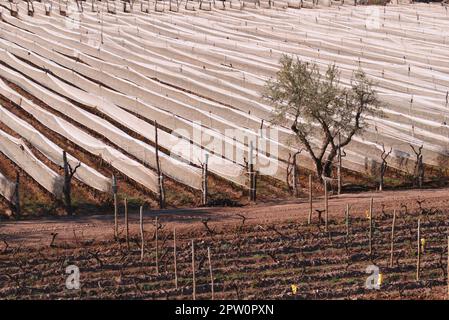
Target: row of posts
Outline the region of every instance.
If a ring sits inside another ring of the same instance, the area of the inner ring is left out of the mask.
[[[421,256],[424,251],[425,243],[425,239],[421,238],[421,219],[418,219],[417,226],[417,248],[416,271],[416,281],[420,281],[421,269]],[[373,257],[373,241],[374,199],[370,198],[369,212],[367,212],[367,218],[369,221],[369,234],[368,243],[369,257]],[[191,244],[192,291],[192,298],[196,301],[196,271],[195,246],[193,238]],[[390,268],[394,266],[395,237],[396,211],[394,209],[391,229],[390,250],[390,258],[389,264]],[[145,242],[143,216],[143,207],[140,207],[139,223],[140,237],[141,242],[140,251],[141,252],[140,259],[141,263],[144,259],[145,247]],[[158,217],[156,215],[155,222],[155,261],[156,275],[159,276],[159,237],[158,233],[159,227]],[[177,253],[176,236],[176,230],[174,227],[173,232],[174,280],[175,288],[178,289]],[[207,247],[207,256],[209,267],[210,281],[212,300],[214,300],[214,278],[213,273],[210,247]],[[125,198],[125,219],[126,243],[129,251],[130,246],[129,241],[129,229],[127,203]],[[349,205],[347,205],[345,215],[346,237],[349,237],[349,222],[350,220]],[[117,241],[118,239],[117,224],[115,227],[115,235]],[[449,296],[449,278],[447,278],[447,292]],[[447,272],[449,272],[449,255],[448,257]],[[448,237],[448,245],[449,243],[449,235]],[[448,250],[449,253],[449,245]]]
[[[66,151],[63,151],[64,187],[63,185],[64,206],[69,216],[74,212],[71,204],[71,181],[78,167],[72,168],[68,162]],[[254,147],[251,141],[249,150],[248,175],[248,196],[250,202],[256,202],[257,186],[257,172],[254,167]],[[161,170],[159,158],[158,131],[158,124],[155,122],[156,166],[158,178],[158,189],[159,187],[158,198],[159,206],[161,209],[165,208],[165,200],[164,177]],[[202,205],[208,205],[208,167],[209,155],[205,154],[205,163],[202,163],[202,184],[201,201]],[[19,172],[16,176],[15,192],[11,206],[12,211],[18,216],[21,210],[19,193],[20,179]],[[118,185],[116,176],[112,175],[112,188],[114,207],[114,216],[117,217],[118,205]],[[293,187],[295,195],[299,196],[299,186],[297,182],[298,172],[295,155],[293,170]],[[309,176],[310,192],[310,199],[312,199],[311,180],[311,175]],[[325,183],[326,187],[326,195],[327,193],[327,183]]]
[[[158,218],[156,215],[154,224],[155,228],[155,234],[154,238],[155,242],[155,266],[156,276],[160,276],[159,267],[160,254],[159,241],[159,230],[161,226]],[[139,212],[139,223],[140,245],[140,262],[143,262],[145,257],[145,238],[143,212],[143,206],[141,206]],[[196,270],[195,247],[193,238],[191,241],[191,252],[192,260],[191,264],[192,268],[192,296],[193,300],[196,300]],[[173,265],[174,271],[174,281],[175,289],[178,290],[177,250],[177,238],[176,229],[173,227],[173,255],[174,261]],[[124,202],[124,212],[125,224],[124,228],[125,232],[125,238],[127,249],[130,250],[129,220],[127,199],[125,197]],[[212,300],[214,300],[215,293],[214,290],[214,278],[213,274],[211,252],[210,247],[207,247],[207,256],[209,267],[210,283]],[[116,218],[114,228],[114,238],[117,242],[119,239],[118,224],[117,215]]]

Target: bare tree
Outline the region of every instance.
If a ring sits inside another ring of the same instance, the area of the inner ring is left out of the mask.
[[[381,159],[382,160],[380,168],[380,176],[379,187],[379,191],[383,191],[384,185],[384,178],[386,171],[388,167],[388,163],[387,160],[391,153],[392,153],[392,149],[390,146],[390,150],[387,152],[385,148],[384,144],[382,144],[382,148]]]
[[[73,167],[68,163],[66,151],[63,151],[63,155],[64,177],[64,184],[63,188],[64,198],[64,204],[67,215],[71,215],[73,214],[73,210],[71,198],[71,182],[73,177],[77,170],[81,165],[81,163],[78,163],[75,168],[71,168]]]
[[[416,158],[414,170],[414,184],[421,188],[424,180],[424,168],[423,157],[422,153],[423,145],[422,144],[419,148],[415,148],[413,145],[409,144],[415,154]]]
[[[275,78],[268,81],[264,89],[263,96],[274,108],[272,120],[274,124],[290,125],[300,144],[304,146],[311,157],[315,165],[317,176],[322,180],[323,176],[330,177],[334,161],[339,149],[349,144],[354,136],[362,132],[366,126],[365,120],[367,115],[381,115],[379,104],[373,85],[362,70],[354,72],[349,88],[345,88],[340,85],[340,73],[336,65],[330,65],[324,75],[321,74],[317,64],[304,62],[285,55],[280,60],[281,67]],[[320,141],[319,145],[313,142],[316,138]]]

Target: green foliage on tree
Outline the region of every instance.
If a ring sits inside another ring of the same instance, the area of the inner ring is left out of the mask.
[[[373,87],[373,83],[362,70],[355,71],[348,87],[343,86],[340,82],[340,72],[336,65],[329,65],[326,72],[322,75],[317,64],[305,62],[284,55],[280,61],[281,67],[275,78],[268,80],[264,88],[263,97],[274,107],[272,121],[276,124],[289,126],[296,136],[300,144],[306,149],[314,163],[318,177],[330,177],[334,160],[338,153],[338,149],[347,146],[356,134],[360,134],[366,127],[366,117],[375,115],[382,116],[379,108],[380,104]]]

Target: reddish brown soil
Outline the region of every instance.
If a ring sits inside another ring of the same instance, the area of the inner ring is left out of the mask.
[[[345,195],[330,200],[329,232],[325,232],[323,225],[318,226],[315,214],[311,226],[307,225],[308,203],[268,204],[237,208],[209,208],[145,212],[145,258],[140,262],[140,244],[136,211],[130,214],[130,250],[124,240],[123,212],[120,217],[120,243],[113,240],[113,220],[111,216],[99,216],[46,219],[0,223],[1,238],[5,240],[0,249],[0,298],[115,298],[190,299],[192,293],[190,240],[195,240],[197,298],[210,299],[209,268],[207,260],[207,247],[211,247],[215,284],[216,298],[293,299],[398,299],[402,298],[425,299],[446,299],[447,238],[449,190],[407,191]],[[380,290],[365,290],[366,266],[376,264],[385,277]],[[65,268],[71,264],[77,265],[81,272],[81,290],[67,290],[65,286]],[[421,237],[426,239],[426,246],[422,255],[420,281],[416,281],[417,219],[421,219]],[[370,197],[374,197],[373,254],[369,257],[368,232],[369,221],[366,215]],[[175,226],[177,231],[177,249],[179,288],[174,288],[173,241],[172,231]],[[155,228],[153,220],[157,214],[162,224],[159,234],[159,276],[155,268]],[[395,208],[397,213],[393,266],[389,267],[392,213]],[[346,237],[344,210],[347,203],[351,206],[350,236]],[[297,294],[293,295],[290,287],[293,283],[298,286]],[[314,208],[323,208],[322,199],[316,201]],[[57,233],[54,243],[50,246],[53,233]],[[421,209],[417,200],[425,199]],[[209,219],[206,227],[201,219]],[[246,217],[245,223],[239,215]]]

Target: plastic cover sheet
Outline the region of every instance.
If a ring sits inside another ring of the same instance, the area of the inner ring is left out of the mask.
[[[51,107],[104,136],[109,140],[122,148],[122,149],[155,168],[155,148],[144,143],[130,136],[110,123],[82,109],[75,106],[67,101],[56,96],[49,91],[24,79],[20,79],[20,74],[15,77],[11,77],[11,71],[7,72],[5,67],[0,66],[5,72],[5,77],[15,78],[13,82],[22,87],[29,92],[47,102]],[[107,103],[99,99],[73,87],[66,85],[57,79],[37,70],[20,63],[7,52],[3,57],[7,63],[12,65],[34,79],[39,79],[48,86],[62,94],[89,106],[98,107]],[[161,166],[163,173],[177,181],[197,189],[201,189],[201,173],[200,169],[189,166],[189,164],[170,157],[160,152],[160,158]],[[41,98],[46,96],[50,96],[50,100]],[[120,114],[116,114],[114,118],[119,119]],[[120,121],[126,120],[126,113],[122,119]],[[125,112],[119,108],[123,116]],[[5,52],[0,51],[0,56]],[[36,77],[38,73],[40,76]]]
[[[20,106],[27,112],[48,128],[66,138],[90,153],[99,157],[116,169],[133,180],[139,183],[154,192],[158,192],[157,175],[151,170],[147,168],[140,163],[126,156],[122,153],[90,135],[68,122],[52,114],[24,98],[20,102]],[[22,86],[29,80],[11,73],[5,68],[0,65],[0,73],[11,82],[18,83]],[[37,94],[37,96],[42,97],[42,95]]]
[[[275,140],[267,141],[264,136],[258,135],[251,131],[240,128],[211,114],[207,114],[184,104],[178,104],[180,108],[170,108],[176,113],[184,115],[187,108],[200,115],[189,117],[199,120],[207,121],[206,126],[213,119],[215,129],[222,121],[221,131],[225,132],[234,127],[233,133],[234,139],[225,136],[202,126],[199,135],[194,132],[197,126],[193,123],[142,102],[132,96],[137,95],[141,98],[154,102],[153,98],[137,93],[144,90],[117,77],[111,76],[104,72],[99,72],[79,63],[75,64],[72,60],[61,56],[57,56],[52,52],[44,52],[51,56],[54,61],[76,70],[99,82],[115,88],[125,93],[131,92],[131,96],[119,93],[102,86],[97,85],[87,80],[75,75],[70,71],[54,65],[47,63],[42,59],[31,53],[19,48],[9,47],[9,51],[43,68],[48,69],[64,79],[70,79],[72,83],[101,97],[105,97],[112,102],[126,109],[145,117],[173,130],[178,134],[203,146],[205,141],[213,141],[204,147],[208,150],[218,155],[220,159],[211,154],[209,170],[236,183],[241,184],[240,174],[234,174],[242,169],[235,164],[221,157],[232,154],[232,160],[243,166],[248,156],[248,148],[242,144],[249,137],[260,145],[273,145],[277,144]],[[123,124],[131,127],[136,131],[154,141],[154,128],[150,125],[121,110],[109,105],[102,107],[105,103],[102,101],[94,105],[101,111],[107,114]],[[259,148],[255,165],[261,174],[268,174],[282,180],[285,178],[286,167],[276,159],[267,157]],[[159,138],[160,145],[167,149],[175,151],[173,147],[184,144],[179,139],[161,130]],[[190,154],[184,155],[179,153],[175,154],[187,159],[194,163],[199,164],[197,159],[203,159],[202,151],[198,146],[190,145]],[[82,99],[83,104],[91,104],[95,102],[86,100],[86,94],[82,92],[69,96],[74,99]],[[69,91],[77,90],[70,87],[50,76],[56,83]],[[229,167],[228,172],[233,171],[234,175],[224,172],[224,167]],[[41,52],[45,51],[37,47],[28,45],[28,48],[32,47]],[[287,159],[288,153],[283,150],[283,158]],[[13,42],[20,41],[18,35]],[[267,169],[277,166],[277,170]]]
[[[47,74],[41,72],[40,80],[49,87],[61,94],[88,106],[93,107],[106,114],[115,120],[135,131],[154,141],[154,127],[119,108],[109,103],[104,99],[100,99],[70,86]],[[188,167],[184,162],[180,162],[175,159],[169,158],[161,154],[162,164],[162,170],[168,175],[178,181],[195,188],[199,188],[201,184],[200,170],[192,167]],[[170,150],[178,151],[182,145],[186,146],[182,152],[176,152],[174,156],[186,159],[197,164],[200,163],[199,159],[204,159],[204,151],[197,146],[189,144],[163,131],[160,131],[159,143],[163,147]],[[105,89],[87,81],[80,83],[83,79],[69,71],[51,64],[43,64],[43,60],[36,57],[32,54],[28,55],[22,53],[20,49],[10,48],[10,51],[18,54],[36,64],[54,71],[63,78],[68,79],[72,76],[71,82],[87,89],[98,89],[93,92],[103,91]],[[219,156],[211,155],[210,160],[209,170],[235,183],[239,184],[243,183],[240,172],[242,168],[235,164],[222,158],[220,153]],[[7,52],[4,57],[7,62],[22,72],[31,76],[40,71],[32,70],[27,66],[15,59]],[[190,181],[186,180],[190,177],[184,173],[181,175],[179,171],[179,167],[183,167],[187,171],[194,171]],[[154,158],[156,158],[147,156],[143,159],[155,167]],[[131,105],[135,103],[132,99],[121,94],[122,102],[124,98]],[[108,95],[98,95],[101,96],[108,96],[112,95],[117,98],[117,93],[113,91],[109,91]],[[132,151],[139,150],[131,144],[125,148]],[[150,119],[157,120],[157,112],[153,107],[154,114]],[[70,111],[84,112],[77,108],[72,107]],[[138,157],[142,157],[142,153],[134,155]],[[71,114],[75,120],[80,121],[80,119],[75,117]],[[187,157],[184,156],[186,151],[188,152]],[[241,149],[240,154],[245,153]],[[219,139],[218,134],[216,139]]]
[[[63,178],[39,160],[31,151],[21,139],[14,138],[0,129],[0,151],[9,159],[23,170],[40,185],[45,189],[56,197],[61,199],[63,192]]]
[[[61,148],[51,141],[29,124],[13,114],[0,105],[0,121],[20,135],[54,163],[62,167],[63,165],[63,150]],[[102,174],[83,163],[81,163],[74,176],[78,180],[91,187],[102,192],[111,192],[111,179],[104,176]],[[6,97],[20,106],[22,98],[17,94],[8,88],[4,82],[0,80],[0,94]],[[73,168],[81,162],[67,152],[67,157],[69,163]]]
[[[421,23],[421,28],[426,28],[426,32],[418,32],[417,28],[409,23],[396,23],[398,13],[403,13],[402,20],[410,22],[415,16],[415,8],[420,9],[419,5],[407,7],[388,7],[386,15],[388,26],[382,29],[386,34],[378,34],[366,28],[366,13],[361,8],[342,6],[338,11],[334,8],[308,11],[308,15],[290,11],[252,10],[205,13],[207,19],[200,15],[189,17],[166,14],[151,18],[137,12],[130,16],[119,12],[116,17],[104,20],[105,45],[99,50],[81,42],[81,33],[61,31],[56,24],[45,22],[48,17],[43,17],[37,27],[27,23],[12,21],[11,23],[30,30],[50,39],[58,39],[58,45],[50,44],[59,52],[74,54],[78,50],[71,50],[64,46],[69,45],[93,57],[109,60],[115,55],[106,51],[111,49],[118,55],[127,55],[119,62],[125,66],[136,61],[143,67],[136,72],[145,72],[149,76],[148,70],[161,70],[157,77],[179,84],[186,88],[195,88],[184,81],[183,76],[192,77],[213,94],[216,87],[222,90],[229,90],[231,96],[252,95],[251,91],[234,88],[223,81],[214,82],[203,74],[207,72],[221,72],[226,69],[222,64],[229,65],[236,75],[245,71],[254,93],[263,82],[255,80],[273,75],[280,55],[285,52],[299,55],[307,61],[316,61],[324,66],[332,60],[342,67],[342,81],[348,85],[352,70],[356,67],[353,57],[360,57],[358,64],[379,82],[379,87],[389,93],[400,93],[422,98],[423,103],[414,110],[422,118],[433,122],[425,122],[415,119],[410,124],[405,116],[406,104],[397,101],[389,104],[388,108],[393,108],[397,114],[389,113],[395,121],[383,122],[378,133],[371,127],[366,137],[372,141],[381,135],[394,145],[412,141],[419,142],[421,138],[425,143],[425,149],[436,150],[437,140],[445,129],[438,126],[434,121],[441,120],[443,111],[425,112],[430,101],[424,99],[434,99],[436,104],[444,102],[448,82],[443,76],[447,71],[447,59],[444,52],[446,41],[443,34],[438,33],[442,27],[431,29],[429,20]],[[441,14],[435,6],[428,6],[422,16],[436,14],[433,23],[443,23]],[[356,151],[360,145],[365,144],[359,151],[363,153],[372,153],[371,144],[360,139],[359,143],[352,144],[348,149]],[[260,109],[235,101],[233,107],[250,110],[261,118],[266,118],[266,113],[257,113]],[[95,28],[95,16],[83,21],[82,33]],[[186,65],[186,58],[197,66],[205,65],[204,72]],[[412,64],[412,82],[407,72],[407,64]],[[164,78],[166,70],[174,74],[175,78]],[[60,18],[51,16],[52,22],[62,22]],[[118,33],[123,40],[119,41],[112,39]],[[175,71],[178,66],[183,67],[183,74]],[[386,35],[393,41],[387,42],[382,39]],[[166,89],[165,93],[171,96],[174,91]],[[299,21],[302,28],[292,27]],[[184,102],[178,93],[175,98]],[[328,37],[331,29],[334,37]],[[265,24],[269,17],[270,25]],[[412,123],[416,128],[412,132]],[[378,120],[372,122],[374,127]]]

